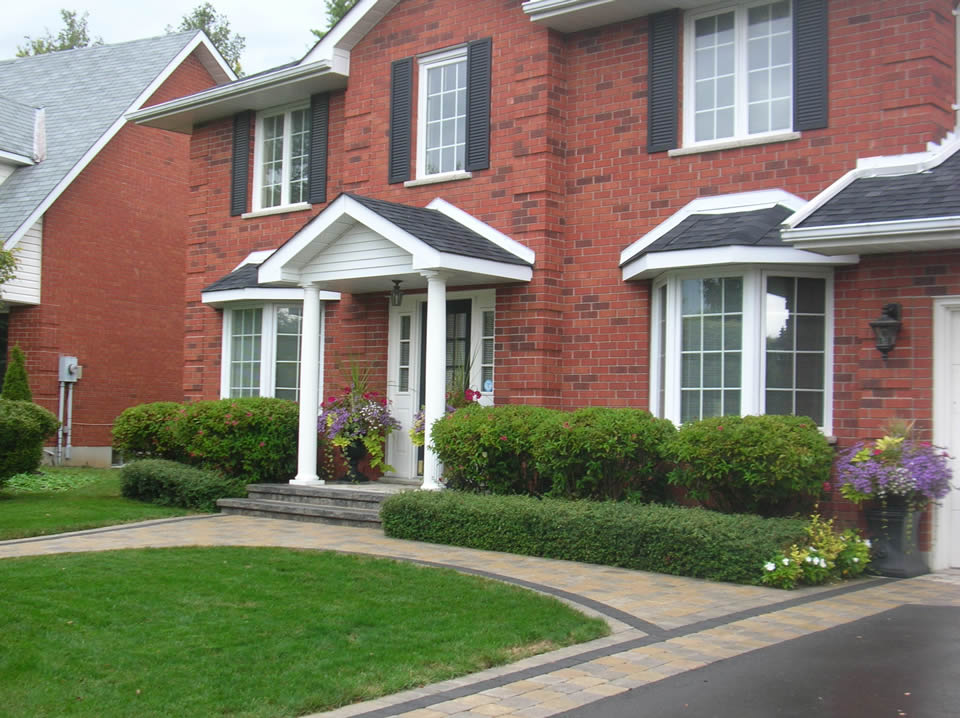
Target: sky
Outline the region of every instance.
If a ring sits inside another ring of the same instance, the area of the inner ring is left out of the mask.
[[[90,14],[87,20],[90,37],[102,37],[105,43],[121,42],[165,34],[166,25],[178,26],[183,16],[202,4],[204,0],[166,0],[157,3],[126,0],[83,0],[81,4],[63,0],[28,0],[9,4],[4,9],[4,21],[0,27],[0,59],[14,58],[18,45],[25,45],[24,36],[37,37],[46,35],[47,30],[55,36],[63,26],[60,14],[60,8]],[[210,0],[217,11],[229,19],[231,31],[246,37],[246,47],[241,57],[241,64],[245,73],[250,74],[301,58],[315,41],[310,28],[325,29],[326,17],[323,0],[277,0],[276,4],[255,2],[251,0]]]

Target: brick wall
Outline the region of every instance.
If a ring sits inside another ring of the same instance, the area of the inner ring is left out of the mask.
[[[74,446],[102,446],[111,444],[110,428],[115,417],[125,408],[147,401],[182,399],[184,219],[186,209],[189,136],[126,124],[76,178],[44,216],[41,305],[30,307],[12,307],[9,344],[20,344],[28,356],[28,369],[35,401],[56,413],[58,406],[58,355],[76,355],[83,368],[83,378],[75,385],[73,439]],[[214,83],[197,59],[192,55],[158,88],[151,101],[194,93]]]

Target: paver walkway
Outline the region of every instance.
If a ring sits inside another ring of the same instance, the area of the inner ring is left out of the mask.
[[[553,715],[723,659],[887,611],[905,604],[960,606],[960,571],[944,572],[908,580],[867,579],[835,587],[820,587],[790,592],[758,587],[739,586],[630,570],[391,539],[369,529],[233,516],[216,515],[166,520],[54,536],[0,542],[0,558],[130,548],[208,545],[269,546],[340,551],[415,561],[495,577],[545,592],[575,604],[587,614],[605,616],[612,628],[611,636],[457,679],[324,713],[327,718],[405,716],[409,718],[459,718],[469,716],[520,716],[535,718]]]

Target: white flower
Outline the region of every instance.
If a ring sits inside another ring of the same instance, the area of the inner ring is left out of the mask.
[[[872,546],[871,541],[868,539],[866,539],[862,542],[869,548],[873,547]]]
[[[859,562],[859,558],[857,557],[853,557],[852,561],[855,563],[857,563]]]
[[[822,568],[826,568],[827,566],[827,564],[826,559],[822,558],[820,558],[819,563],[820,561],[820,565]]]
[[[804,561],[807,563],[811,563],[813,560],[809,555],[805,557]]]
[[[785,567],[786,566],[790,564],[790,559],[785,557],[785,558],[782,559],[782,563]]]
[[[776,567],[774,563],[773,562],[769,562],[765,564],[765,569],[769,572],[770,572],[774,571]]]

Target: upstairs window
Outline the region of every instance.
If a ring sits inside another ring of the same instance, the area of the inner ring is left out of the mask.
[[[259,115],[256,137],[255,162],[254,209],[264,209],[308,202],[310,155],[310,108],[298,108]]]
[[[420,59],[419,64],[419,93],[418,162],[418,176],[426,176],[463,171],[465,166],[467,79],[466,46],[456,50]]]

